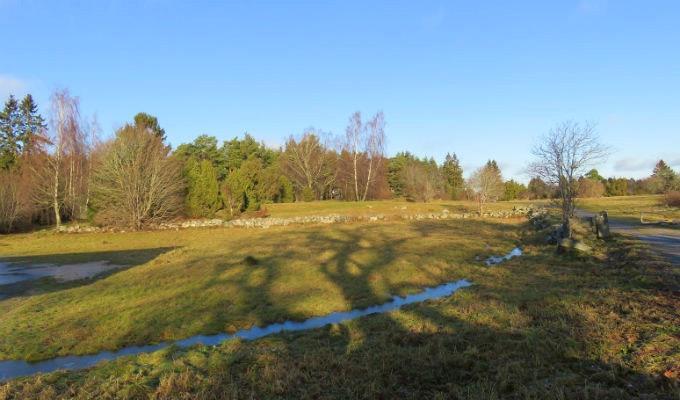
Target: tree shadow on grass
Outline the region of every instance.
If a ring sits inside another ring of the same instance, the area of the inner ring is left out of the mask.
[[[606,330],[634,329],[624,321],[627,315],[618,305],[600,305],[602,293],[614,293],[626,299],[631,288],[626,276],[607,275],[599,265],[560,258],[541,250],[488,269],[480,263],[474,286],[446,298],[408,306],[398,312],[367,317],[306,332],[284,333],[253,342],[231,341],[216,348],[171,349],[154,361],[120,360],[101,368],[61,376],[53,387],[60,392],[83,398],[99,394],[115,380],[121,398],[134,398],[125,387],[136,387],[140,397],[175,398],[366,398],[567,399],[676,398],[678,392],[672,381],[640,372],[641,368],[606,354]],[[366,226],[360,231],[313,231],[306,240],[308,253],[330,252],[318,268],[340,291],[350,309],[383,303],[387,294],[418,291],[418,284],[386,279],[375,282],[377,272],[384,276],[401,256],[400,250],[413,236],[379,238],[372,234],[374,227]],[[264,324],[277,318],[298,319],[303,315],[280,305],[272,294],[272,286],[284,259],[305,256],[299,251],[286,250],[271,256],[253,255],[259,262],[244,269],[238,261],[196,260],[196,267],[205,262],[216,262],[205,290],[241,284],[240,297],[229,300],[225,307],[247,305],[254,320]],[[446,235],[457,224],[411,223],[420,237]],[[13,383],[18,390],[36,382],[36,390],[43,390],[46,384],[33,378],[25,385]],[[621,311],[620,322],[602,323],[597,320]],[[436,270],[427,272],[430,280],[446,279],[449,275]],[[215,326],[229,322],[216,310],[212,310]],[[512,227],[498,223],[498,231],[510,234]],[[493,228],[494,222],[479,222],[479,229]],[[236,267],[238,271],[225,278],[224,273]],[[636,351],[644,351],[644,337]],[[493,279],[498,276],[510,276],[507,280]],[[539,265],[549,265],[551,269],[540,269]],[[635,315],[645,323],[645,315]]]

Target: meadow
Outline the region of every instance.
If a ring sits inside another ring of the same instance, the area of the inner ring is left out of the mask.
[[[153,353],[126,357],[82,371],[58,372],[16,379],[0,385],[0,399],[47,398],[438,398],[493,399],[497,398],[566,399],[677,398],[680,359],[679,268],[661,260],[637,241],[619,236],[599,244],[592,256],[560,256],[521,218],[508,219],[476,218],[463,220],[385,221],[279,227],[267,229],[201,229],[118,233],[56,234],[48,231],[0,236],[0,262],[71,263],[103,260],[129,266],[92,280],[60,283],[48,278],[3,288],[7,294],[0,302],[0,360],[42,360],[61,355],[86,354],[202,334],[225,332],[287,320],[296,320],[380,304],[394,295],[405,295],[439,284],[465,278],[474,284],[449,297],[408,306],[400,310],[303,332],[289,332],[253,341],[234,339],[217,346],[173,347]],[[364,203],[318,202],[270,207],[272,217],[330,213],[405,212],[401,207],[420,212],[475,206],[471,203],[443,202],[420,204],[385,201]],[[482,260],[491,255],[502,255],[519,244],[525,254],[495,266],[486,266]],[[510,208],[518,204],[496,203],[493,207]]]
[[[680,221],[680,208],[676,207],[668,207],[663,204],[664,197],[661,195],[642,195],[640,196],[623,196],[581,199],[578,200],[578,206],[589,211],[597,211],[606,210],[611,217],[633,223],[640,223],[642,213],[643,222]]]

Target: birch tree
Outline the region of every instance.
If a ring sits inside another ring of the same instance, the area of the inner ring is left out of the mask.
[[[375,182],[376,174],[384,160],[384,148],[386,140],[385,131],[385,121],[383,111],[379,112],[364,125],[362,121],[360,112],[356,111],[350,118],[346,129],[345,140],[342,151],[349,155],[351,164],[351,172],[355,201],[365,201],[372,186]]]

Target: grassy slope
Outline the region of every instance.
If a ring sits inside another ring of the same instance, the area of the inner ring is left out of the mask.
[[[342,225],[331,229],[320,226],[291,229],[249,230],[218,229],[112,234],[46,235],[37,240],[29,234],[6,239],[3,252],[16,255],[14,259],[59,260],[63,262],[122,258],[122,249],[137,248],[129,257],[148,262],[89,284],[64,288],[54,285],[45,293],[26,297],[18,296],[0,302],[0,359],[42,359],[57,355],[89,353],[129,345],[181,338],[196,334],[229,331],[291,318],[296,319],[380,303],[394,294],[402,294],[463,277],[477,278],[472,260],[476,254],[507,252],[513,246],[513,226],[481,223],[482,227],[461,221],[451,221],[444,223],[391,223]],[[249,255],[260,261],[257,266],[250,266],[242,260]]]
[[[166,232],[56,236],[17,235],[0,239],[0,253],[43,260],[59,253],[59,261],[100,259],[101,253],[144,264],[80,287],[44,286],[45,293],[0,301],[0,344],[3,357],[34,358],[120,346],[126,344],[243,327],[284,318],[299,318],[381,302],[389,294],[403,294],[421,287],[465,277],[476,284],[449,298],[408,307],[404,310],[311,331],[279,335],[252,342],[232,341],[216,348],[171,349],[103,364],[90,370],[18,379],[0,387],[0,398],[317,398],[321,397],[368,398],[610,398],[677,398],[680,361],[678,271],[652,258],[637,242],[610,243],[612,256],[609,262],[558,257],[547,246],[527,244],[525,256],[491,268],[482,267],[473,256],[504,253],[521,237],[528,238],[518,223],[491,221],[480,223],[465,221],[360,224],[262,230],[194,230]],[[247,254],[259,258],[260,265],[248,267],[241,261]]]

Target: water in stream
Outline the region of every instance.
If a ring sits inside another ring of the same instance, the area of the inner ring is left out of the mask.
[[[172,342],[164,342],[151,345],[127,347],[114,352],[103,352],[91,355],[77,356],[65,356],[34,363],[23,361],[0,361],[0,382],[18,377],[50,372],[62,369],[75,370],[90,367],[101,361],[116,359],[120,357],[156,351],[174,345],[181,347],[187,347],[198,344],[209,345],[217,345],[224,341],[235,338],[252,340],[287,331],[298,331],[319,328],[327,325],[351,320],[373,314],[383,313],[396,310],[406,305],[449,296],[461,288],[467,287],[472,284],[465,279],[431,288],[427,288],[421,292],[403,297],[395,296],[388,302],[363,309],[357,309],[345,312],[336,312],[323,316],[311,318],[301,322],[289,321],[268,325],[264,327],[255,327],[238,331],[232,334],[199,335]]]
[[[521,256],[522,254],[522,250],[518,247],[513,248],[509,253],[504,256],[492,256],[486,259],[485,262],[486,265],[489,266],[495,265],[501,263],[501,262],[509,260],[514,257]]]

